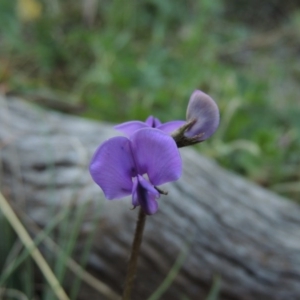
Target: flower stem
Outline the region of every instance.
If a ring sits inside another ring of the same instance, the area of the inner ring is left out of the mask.
[[[128,264],[123,293],[122,300],[131,300],[131,293],[136,272],[139,253],[140,248],[142,240],[143,233],[146,219],[146,215],[142,209],[143,208],[140,208],[133,242],[131,250],[130,258]]]

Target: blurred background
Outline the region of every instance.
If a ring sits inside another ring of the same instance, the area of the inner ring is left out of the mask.
[[[200,89],[212,96],[218,104],[221,112],[221,124],[215,135],[204,143],[193,148],[214,159],[224,167],[295,201],[300,202],[300,0],[200,0],[77,0],[0,0],[0,94],[17,96],[50,109],[100,121],[119,123],[134,119],[143,120],[152,114],[164,122],[176,119],[184,119],[186,107],[191,93],[196,89]],[[36,299],[37,291],[41,294],[44,288],[34,272],[33,261],[20,254],[22,244],[0,214],[0,286],[11,287],[24,292],[31,299]],[[50,232],[57,226],[63,230],[58,243],[66,251],[52,256],[50,260],[59,281],[63,280],[65,273],[63,261],[67,261],[76,245],[80,226],[87,207],[83,205],[75,212],[66,209],[56,216],[39,234],[51,236]],[[93,232],[85,246],[81,266],[85,265],[98,222],[96,218]],[[47,300],[57,299],[48,287],[40,298]],[[76,299],[80,287],[75,283],[70,299]],[[7,299],[28,299],[19,295]],[[41,235],[36,235],[35,243],[42,240]],[[38,285],[33,283],[37,277]]]
[[[300,0],[270,0],[261,2],[257,0],[203,0],[199,1],[185,0],[129,0],[125,1],[87,0],[78,1],[64,0],[0,0],[0,93],[19,96],[53,109],[102,121],[121,122],[133,119],[144,119],[151,114],[159,118],[164,122],[175,119],[183,119],[190,94],[196,89],[200,89],[212,96],[220,107],[222,122],[218,131],[210,141],[198,146],[199,151],[215,159],[222,165],[258,183],[295,200],[300,201],[300,116],[299,86],[300,76]]]

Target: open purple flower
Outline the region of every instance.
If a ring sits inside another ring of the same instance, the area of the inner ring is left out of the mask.
[[[172,133],[174,131],[187,122],[183,121],[172,121],[164,123],[162,123],[159,119],[152,117],[154,116],[149,116],[146,120],[145,122],[139,121],[131,121],[123,123],[120,124],[114,127],[117,130],[129,136],[139,129],[152,127],[150,128],[156,128],[168,134]]]
[[[115,137],[108,140],[101,145],[96,151],[90,164],[90,172],[93,179],[102,189],[107,199],[111,200],[121,198],[126,196],[132,194],[132,203],[134,207],[140,205],[146,214],[150,215],[156,213],[158,208],[158,204],[156,200],[160,195],[159,191],[154,187],[162,184],[176,180],[181,176],[182,164],[179,152],[175,142],[169,135],[159,130],[151,128],[144,128],[137,131],[129,137]]]

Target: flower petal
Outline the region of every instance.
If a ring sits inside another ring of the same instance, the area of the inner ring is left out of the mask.
[[[215,132],[219,125],[220,116],[218,106],[211,97],[199,90],[195,90],[191,96],[189,102],[187,109],[187,120],[190,121],[194,119],[196,120],[196,123],[184,134],[188,137],[193,137],[200,134],[204,135],[199,139],[202,141],[208,138]]]
[[[137,191],[138,181],[137,177],[136,177],[134,178],[133,179],[132,194],[132,204],[134,207],[139,206]]]
[[[159,119],[152,117],[154,116],[150,116],[146,119],[145,123],[149,126],[153,128],[157,128],[160,124],[161,126],[161,123]]]
[[[154,185],[159,185],[168,182],[177,180],[181,175],[182,167],[182,163],[179,151],[173,138],[161,131],[153,128],[145,128],[134,133],[130,138],[134,157],[138,170],[138,174],[142,175],[147,173],[151,183]]]
[[[158,191],[146,180],[142,177],[143,176],[138,175],[138,184],[136,190],[137,199],[143,210],[147,215],[151,215],[157,212],[158,208],[158,204],[156,200],[156,198],[160,196],[159,195]]]
[[[160,196],[160,193],[156,190],[154,186],[142,176],[141,175],[137,175],[138,180],[139,184],[143,186],[143,188],[147,190],[148,192],[152,194],[157,198],[161,197]]]
[[[139,189],[137,190],[142,192],[140,193],[138,192],[139,197],[140,201],[140,204],[144,212],[148,215],[152,215],[156,213],[158,209],[158,203],[154,196],[153,195],[146,192],[146,190],[137,188]]]
[[[93,179],[102,189],[107,199],[117,199],[131,194],[132,190],[132,177],[136,176],[137,172],[130,147],[130,140],[125,137],[114,137],[105,142],[98,148],[91,161],[90,166],[90,172]]]
[[[149,127],[145,122],[137,121],[131,121],[123,123],[122,123],[118,125],[114,126],[115,129],[129,136],[133,134],[136,131],[140,129]]]
[[[179,128],[187,122],[185,121],[178,120],[176,121],[172,121],[164,123],[158,126],[157,129],[161,130],[166,133],[169,134],[170,134]]]

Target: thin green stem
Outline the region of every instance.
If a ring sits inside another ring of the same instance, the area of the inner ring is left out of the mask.
[[[134,238],[131,250],[130,258],[128,264],[123,293],[122,299],[125,300],[131,300],[131,294],[134,281],[137,267],[137,263],[144,229],[146,219],[146,215],[142,209],[140,207]]]

